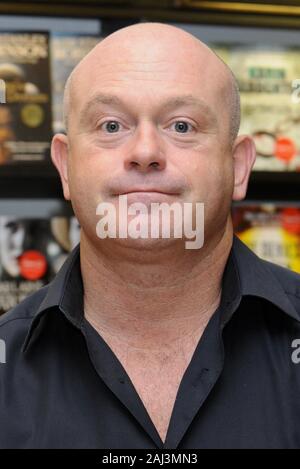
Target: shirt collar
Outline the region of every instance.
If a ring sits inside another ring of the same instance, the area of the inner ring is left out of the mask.
[[[75,327],[79,328],[83,319],[83,286],[80,267],[80,243],[72,251],[54,278],[48,285],[47,293],[41,302],[31,321],[21,352],[26,352],[30,345],[33,338],[41,328],[39,326],[44,316],[48,313],[59,310]]]
[[[270,302],[276,306],[290,317],[299,321],[299,316],[280,282],[266,263],[247,247],[238,237],[234,234],[231,250],[224,270],[221,303],[226,306],[230,304],[234,306],[225,320],[229,320],[234,311],[237,307],[242,297],[247,296],[254,296],[262,298]],[[80,267],[80,243],[73,250],[53,280],[49,283],[47,292],[31,322],[22,350],[24,352],[29,348],[32,338],[44,314],[58,308],[75,327],[80,328],[83,318],[83,286]]]
[[[260,258],[251,250],[234,234],[233,244],[231,252],[232,252],[235,260],[239,277],[242,296],[254,296],[262,298],[272,303],[289,316],[298,321],[300,320],[299,315],[289,298],[282,282],[280,282],[274,272],[273,264],[266,262]]]

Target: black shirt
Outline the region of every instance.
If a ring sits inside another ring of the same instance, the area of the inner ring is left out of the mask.
[[[120,448],[167,449],[234,448],[300,448],[300,275],[260,259],[235,236],[224,274],[221,302],[208,324],[197,346],[179,387],[165,442],[163,443],[128,375],[108,345],[83,316],[83,288],[80,270],[80,245],[76,247],[52,282],[31,296],[0,318],[0,338],[6,343],[6,363],[0,363],[0,448],[94,448],[115,449]]]

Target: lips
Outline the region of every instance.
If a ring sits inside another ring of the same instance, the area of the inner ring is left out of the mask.
[[[173,192],[171,192],[159,189],[154,189],[151,188],[147,189],[130,189],[119,193],[114,195],[122,195],[134,193],[155,193],[167,195],[177,195],[177,193]]]
[[[152,180],[133,180],[135,179],[128,180],[121,178],[116,178],[116,180],[110,181],[107,182],[107,192],[112,196],[116,196],[134,193],[151,193],[154,195],[155,193],[165,195],[178,195],[182,194],[185,189],[187,185],[183,179],[179,180],[179,179],[168,178]]]

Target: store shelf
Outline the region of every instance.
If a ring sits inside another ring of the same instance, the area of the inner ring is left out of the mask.
[[[256,200],[272,200],[276,201],[280,200],[287,201],[300,201],[300,172],[263,172],[253,171],[250,178],[248,191],[247,194],[247,199]]]
[[[63,199],[63,194],[60,181],[57,173],[54,167],[51,163],[31,163],[27,163],[6,165],[0,166],[0,198],[52,198],[56,198]]]
[[[123,20],[135,18],[136,23],[141,20],[158,21],[181,21],[196,23],[258,26],[267,27],[277,27],[300,28],[300,7],[299,2],[293,1],[289,2],[279,1],[266,2],[249,0],[245,2],[230,1],[232,2],[211,0],[205,1],[179,0],[88,0],[84,2],[80,0],[59,0],[54,1],[42,0],[30,1],[21,0],[17,1],[0,1],[0,14],[39,15],[47,16],[84,17],[108,19],[112,18]]]

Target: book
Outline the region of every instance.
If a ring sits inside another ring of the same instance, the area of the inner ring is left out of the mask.
[[[96,35],[79,34],[71,33],[52,33],[50,41],[51,59],[52,91],[53,133],[65,132],[65,128],[63,120],[63,97],[65,85],[68,77],[76,66],[101,39],[101,37]]]
[[[0,314],[6,312],[32,293],[36,291],[49,282],[57,273],[66,259],[69,253],[80,241],[80,227],[76,217],[52,217],[48,219],[38,218],[21,218],[9,216],[0,216]]]
[[[259,204],[246,204],[232,207],[232,213],[233,225],[235,234],[252,250],[261,258],[290,269],[300,273],[300,206],[294,206],[285,204],[265,203]]]
[[[253,170],[262,171],[300,171],[300,47],[283,47],[236,45],[216,45],[215,51],[232,70],[238,81],[241,100],[241,121],[240,134],[247,134],[252,136],[256,145],[257,157]]]
[[[52,135],[51,92],[49,49],[49,36],[47,32],[6,32],[0,31],[0,82],[5,85],[5,90],[2,90],[2,101],[0,105],[0,164],[13,164],[26,161],[43,162],[49,158],[50,143]]]

